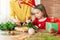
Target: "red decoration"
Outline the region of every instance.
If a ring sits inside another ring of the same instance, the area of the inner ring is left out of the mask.
[[[31,7],[35,7],[36,5],[35,4],[35,0],[29,0],[28,2],[22,1],[21,4],[25,4],[31,6]]]

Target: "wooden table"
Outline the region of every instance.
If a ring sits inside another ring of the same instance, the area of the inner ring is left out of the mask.
[[[30,35],[28,33],[22,32],[20,34],[14,35],[0,35],[0,40],[23,40],[28,37],[30,37]]]
[[[15,35],[0,35],[0,40],[23,40],[28,37],[31,37],[33,35],[30,35],[26,32],[22,32],[14,31],[19,34]],[[46,31],[44,30],[40,30],[36,33],[45,33],[50,34]],[[57,34],[57,36],[58,36],[58,35]]]
[[[24,28],[26,27],[20,27],[19,29],[21,30],[19,31],[20,30],[16,31],[18,30],[13,31],[17,34],[15,35],[8,35],[7,32],[3,34],[0,34],[0,40],[23,40],[27,37],[31,37],[30,36],[27,32],[23,32],[26,31],[27,29],[26,30]],[[24,30],[22,30],[23,28]]]

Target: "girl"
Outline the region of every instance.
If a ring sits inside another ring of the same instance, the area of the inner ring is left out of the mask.
[[[41,4],[40,4],[36,6],[32,12],[33,14],[34,12],[35,20],[32,21],[32,24],[36,25],[39,29],[45,29],[45,26],[46,22],[50,22],[50,19],[49,19],[45,9],[43,5]]]
[[[45,8],[42,4],[38,4],[40,5],[35,6],[33,11],[31,12],[34,13],[35,18],[36,19],[32,21],[32,24],[36,25],[39,29],[45,29],[46,22],[55,22],[53,23],[58,22],[60,21],[60,20],[56,18],[52,17],[53,18],[49,18],[46,12]]]

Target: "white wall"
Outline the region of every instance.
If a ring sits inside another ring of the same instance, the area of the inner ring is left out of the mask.
[[[11,0],[0,0],[0,23],[3,22],[8,21],[10,17],[9,16],[10,10],[9,1]],[[40,0],[35,0],[36,2],[35,1],[36,5],[40,3]]]
[[[9,0],[0,0],[0,23],[3,22],[7,21],[9,18],[10,8],[9,4]]]

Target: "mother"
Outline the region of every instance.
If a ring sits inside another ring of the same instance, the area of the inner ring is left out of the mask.
[[[10,0],[11,13],[10,14],[12,21],[16,23],[18,25],[20,25],[20,22],[24,22],[29,18],[31,17],[31,12],[30,12],[32,7],[36,6],[35,5],[35,1],[33,0]]]

